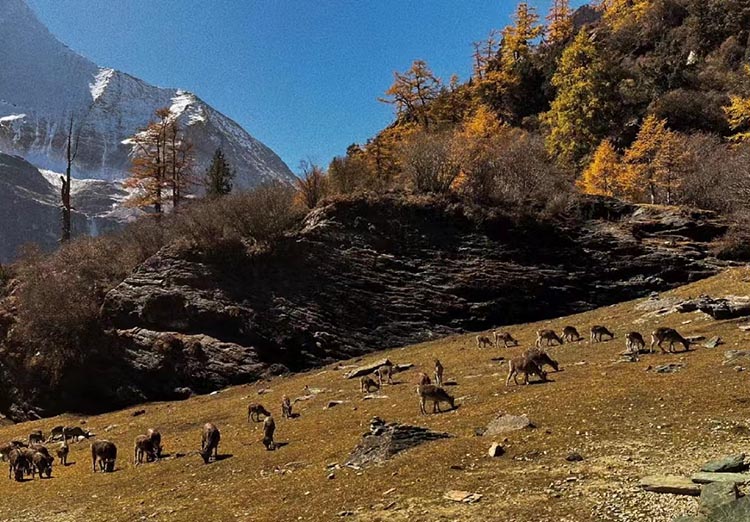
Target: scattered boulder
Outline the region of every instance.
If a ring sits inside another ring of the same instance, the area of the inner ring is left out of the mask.
[[[579,462],[584,460],[583,456],[579,454],[581,453],[575,452],[571,452],[566,456],[565,460],[569,462]]]
[[[739,454],[708,462],[702,466],[700,471],[705,472],[718,473],[729,472],[729,473],[746,471],[749,467],[745,462],[745,453]]]
[[[520,415],[520,416],[501,413],[490,422],[483,434],[485,436],[493,436],[535,427],[526,415]]]
[[[715,348],[722,344],[724,344],[721,338],[717,336],[710,339],[705,343],[704,342],[704,347],[709,348]]]
[[[371,422],[370,431],[364,434],[360,443],[356,446],[345,464],[350,467],[358,469],[384,462],[401,452],[427,442],[451,437],[449,433],[436,432],[426,428],[396,423],[388,423],[376,417]]]
[[[739,493],[736,484],[732,482],[713,482],[703,487],[700,496],[701,511],[705,513],[709,514],[724,506],[733,502],[739,497]]]
[[[647,476],[640,480],[639,486],[647,491],[659,493],[665,493],[696,496],[700,495],[701,491],[701,486],[695,483],[688,478],[679,476],[657,475],[659,476]]]
[[[488,455],[491,457],[498,457],[502,456],[505,452],[505,450],[503,446],[497,443],[493,443],[490,447],[488,451]]]

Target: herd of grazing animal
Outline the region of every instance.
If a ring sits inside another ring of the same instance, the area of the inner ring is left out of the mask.
[[[80,440],[93,436],[88,432],[76,427],[55,427],[46,441],[41,430],[35,430],[29,434],[28,441],[16,439],[0,446],[0,458],[9,463],[9,478],[21,481],[27,476],[45,478],[51,478],[54,458],[45,444],[53,443],[63,436],[55,453],[62,467],[68,466],[68,457],[70,450],[69,439]],[[158,430],[151,428],[143,434],[137,436],[134,441],[133,465],[137,466],[162,459],[162,435]],[[113,441],[99,439],[90,444],[92,473],[115,471],[118,449]],[[267,450],[275,450],[279,445],[274,442],[275,422],[271,413],[258,403],[253,403],[248,406],[248,422],[260,422],[263,415],[263,435],[262,442]],[[218,448],[221,437],[220,430],[211,422],[203,425],[201,432],[201,445],[197,453],[207,463],[218,459]],[[282,415],[286,418],[292,418],[292,404],[288,397],[284,396],[281,403]]]
[[[547,382],[546,366],[557,372],[560,366],[542,347],[584,340],[575,327],[567,325],[559,336],[553,329],[541,329],[537,331],[535,346],[508,361],[509,370],[506,380],[507,387],[512,379],[518,385],[518,375],[522,376],[524,384],[528,384],[531,375]],[[0,447],[0,457],[9,462],[9,478],[21,481],[27,475],[51,478],[54,459],[45,445],[43,433],[38,429],[29,434],[28,441],[14,440]],[[421,414],[429,414],[427,403],[432,403],[431,413],[441,413],[441,404],[446,403],[455,410],[455,398],[443,388],[444,367],[438,359],[434,359],[434,383],[426,372],[418,372],[416,382]],[[134,466],[162,459],[162,441],[160,432],[150,428],[146,433],[136,437],[134,443]],[[276,425],[272,414],[260,403],[250,403],[247,409],[247,421],[255,423],[262,422],[262,443],[269,452],[279,447],[274,440]],[[115,470],[117,447],[113,441],[97,440],[91,444],[92,472],[111,472]],[[657,346],[663,353],[674,353],[678,344],[689,350],[690,342],[673,328],[661,327],[652,332],[649,350],[652,354]],[[47,443],[62,439],[56,453],[62,467],[68,466],[69,440],[88,438],[90,434],[80,428],[58,427],[53,429]],[[202,428],[199,454],[206,463],[217,460],[221,433],[215,424],[208,422]],[[394,366],[388,361],[369,375],[360,377],[360,389],[364,394],[393,384]],[[494,332],[494,341],[487,335],[476,335],[477,347],[499,347],[501,342],[505,348],[521,344],[508,331]],[[645,340],[639,332],[632,331],[625,335],[626,354],[637,355],[646,349]],[[590,327],[590,344],[615,339],[615,334],[604,326],[597,325]],[[287,396],[283,396],[281,404],[282,418],[293,418],[292,403]]]
[[[583,341],[583,338],[575,327],[568,325],[563,328],[561,335],[551,329],[541,329],[536,332],[535,347],[526,350],[520,356],[512,358],[508,361],[509,370],[506,380],[508,386],[512,378],[517,385],[519,375],[523,377],[523,383],[528,385],[530,376],[536,376],[542,381],[547,381],[547,373],[543,366],[550,366],[554,371],[558,371],[558,363],[554,360],[542,348],[567,343]],[[649,350],[653,354],[656,346],[664,353],[675,353],[675,345],[682,345],[685,351],[689,350],[690,342],[674,329],[666,327],[660,327],[652,332]],[[492,343],[488,335],[481,334],[476,336],[476,344],[479,349],[488,346],[499,347],[502,340],[504,347],[518,346],[519,342],[507,331],[498,331],[493,333],[496,342]],[[645,340],[639,332],[631,331],[625,335],[626,355],[636,356],[646,349]],[[595,325],[590,328],[590,343],[594,344],[615,338],[615,334],[606,327],[599,325]],[[424,413],[423,400],[421,398],[420,408]],[[419,386],[425,384],[423,379],[418,382]]]

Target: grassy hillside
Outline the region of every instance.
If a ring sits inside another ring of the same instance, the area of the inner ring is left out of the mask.
[[[68,468],[55,467],[52,480],[19,482],[0,480],[0,519],[73,521],[94,515],[97,521],[134,520],[334,520],[345,510],[352,520],[513,520],[517,521],[662,520],[697,509],[696,500],[638,492],[637,479],[650,473],[690,473],[705,460],[742,450],[749,443],[747,374],[721,365],[725,349],[744,348],[750,335],[739,330],[735,321],[717,322],[699,313],[669,315],[656,319],[635,308],[641,300],[552,321],[510,327],[523,344],[515,349],[476,349],[472,336],[458,336],[386,352],[392,362],[416,364],[415,370],[396,375],[397,384],[384,389],[388,398],[363,401],[356,381],[341,378],[347,363],[173,403],[151,403],[120,412],[83,419],[67,416],[0,428],[0,441],[27,434],[34,429],[50,430],[54,425],[84,422],[86,427],[119,444],[120,456],[115,474],[92,474],[88,443],[73,444]],[[591,346],[587,341],[550,349],[563,368],[548,384],[504,387],[507,367],[492,358],[513,356],[534,342],[534,331],[543,326],[559,330],[568,323],[583,331],[593,324],[608,324],[618,335],[614,341]],[[384,466],[364,470],[336,469],[331,479],[329,465],[344,462],[375,414],[386,420],[421,425],[453,434],[454,438],[430,443],[401,454]],[[686,335],[720,335],[727,344],[713,350],[699,346],[688,354],[644,356],[639,363],[615,363],[626,332],[634,328],[646,334],[659,324],[677,327]],[[440,357],[460,408],[447,414],[420,416],[412,382],[416,371],[430,369],[433,357]],[[750,269],[734,269],[723,274],[667,293],[673,296],[750,294]],[[166,453],[187,455],[133,468],[132,440],[152,425],[162,431]],[[528,415],[538,428],[508,435],[506,439],[475,436],[475,428],[485,426],[498,411]],[[277,423],[277,440],[289,444],[269,453],[261,445],[261,424],[247,425],[246,405],[257,400],[273,410]],[[228,457],[206,466],[194,452],[200,443],[200,425],[210,419],[223,431],[220,452]],[[325,390],[314,399],[296,403],[299,419],[280,419],[280,398],[304,396],[304,385]],[[469,505],[443,500],[443,493],[454,488],[483,494],[481,501]],[[645,368],[665,362],[685,362],[686,367],[674,374],[657,374]],[[492,442],[502,442],[508,453],[492,460],[486,452]],[[564,459],[571,450],[581,453],[586,460],[572,464]],[[323,409],[330,400],[348,401],[332,409]],[[381,353],[350,364],[383,357]],[[147,413],[132,417],[141,408]]]

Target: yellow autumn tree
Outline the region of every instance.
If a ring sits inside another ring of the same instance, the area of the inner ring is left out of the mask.
[[[418,122],[425,130],[429,129],[430,122],[428,113],[429,105],[441,92],[442,81],[434,74],[425,61],[421,60],[415,60],[409,70],[403,73],[394,71],[394,82],[385,94],[386,98],[380,98],[379,101],[393,105],[396,109],[398,117],[405,120]]]
[[[685,158],[681,145],[679,134],[671,131],[666,126],[666,121],[650,115],[644,121],[635,141],[626,152],[624,158],[627,171],[625,175],[627,181],[626,192],[633,198],[639,200],[647,198],[652,204],[662,202],[669,204],[674,203],[674,195],[680,185],[682,168]]]
[[[640,22],[647,13],[654,0],[601,0],[597,6],[603,12],[604,20],[612,29],[616,31],[627,25],[636,24]]]
[[[602,141],[594,153],[591,161],[577,182],[579,188],[584,194],[609,196],[622,196],[624,192],[622,185],[624,184],[622,159],[611,141],[607,139]]]
[[[514,17],[514,23],[503,30],[502,35],[501,56],[504,68],[519,62],[527,60],[531,54],[533,41],[540,37],[544,31],[544,27],[539,24],[539,17],[535,9],[526,2],[520,2],[517,7]]]
[[[608,64],[602,52],[590,38],[586,31],[582,30],[578,33],[573,42],[566,47],[562,55],[558,68],[551,81],[557,92],[556,98],[552,101],[549,111],[541,117],[549,130],[546,143],[549,152],[563,165],[579,168],[586,158],[609,132],[617,107],[617,94],[614,88]]]
[[[724,108],[725,113],[730,127],[735,133],[732,137],[733,140],[739,142],[750,142],[750,97],[745,97],[733,94],[730,98],[730,105]],[[750,80],[750,66],[746,65],[745,70],[746,75]]]
[[[573,35],[574,29],[572,11],[569,4],[569,0],[554,0],[553,4],[547,17],[548,25],[546,31],[546,40],[548,44],[555,44],[567,41]]]

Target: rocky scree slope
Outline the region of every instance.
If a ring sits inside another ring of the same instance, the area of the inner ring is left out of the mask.
[[[711,275],[727,264],[708,255],[728,226],[711,213],[672,208],[630,205],[594,197],[582,202],[580,218],[563,220],[517,219],[503,213],[437,199],[411,200],[386,197],[337,201],[310,213],[300,229],[268,249],[231,264],[173,244],[152,257],[106,296],[100,318],[109,332],[108,371],[97,376],[106,382],[97,395],[107,407],[144,400],[180,397],[190,390],[202,392],[280,372],[295,371],[389,347],[405,345],[455,333],[570,314],[662,290]]]

